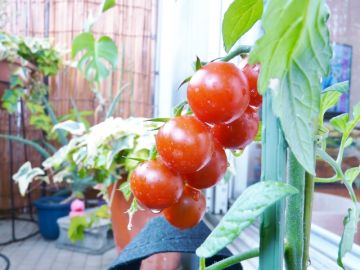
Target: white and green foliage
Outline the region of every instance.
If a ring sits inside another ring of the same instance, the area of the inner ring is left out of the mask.
[[[113,181],[119,179],[121,171],[129,172],[139,163],[126,157],[146,159],[154,145],[154,131],[149,131],[153,128],[146,123],[144,118],[130,118],[126,119],[109,117],[103,122],[93,126],[82,134],[71,139],[68,144],[59,149],[55,154],[43,162],[43,166],[47,169],[52,168],[56,170],[70,170],[75,167],[82,175],[92,175],[97,182],[106,182],[107,186]],[[69,125],[59,124],[57,128],[63,128],[70,132],[74,132],[78,135],[79,126],[71,122],[71,125],[74,129],[69,128]]]
[[[20,193],[23,196],[25,196],[27,189],[30,184],[35,178],[39,176],[44,175],[44,171],[42,169],[38,168],[32,168],[30,163],[29,161],[25,163],[19,168],[19,170],[12,176],[13,180],[17,183],[19,187]]]

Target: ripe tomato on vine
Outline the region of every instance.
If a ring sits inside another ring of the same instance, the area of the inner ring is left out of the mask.
[[[227,123],[231,122],[240,117],[247,107],[249,103],[249,86],[246,78],[242,71],[233,64],[225,62],[211,62],[200,69],[193,75],[188,85],[187,92],[187,98],[190,106],[196,117],[202,121],[210,124]]]

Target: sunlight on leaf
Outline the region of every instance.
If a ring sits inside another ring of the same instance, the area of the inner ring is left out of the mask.
[[[261,63],[261,68],[258,83],[260,93],[264,93],[268,87],[271,79],[279,79],[279,86],[272,91],[274,112],[279,117],[286,140],[297,159],[309,173],[315,175],[314,156],[314,141],[318,126],[320,102],[321,83],[320,78],[328,74],[330,59],[332,55],[327,24],[329,12],[324,0],[305,1],[289,0],[273,0],[269,2],[262,20],[263,29],[265,33],[257,42],[250,55],[250,63]]]
[[[263,181],[247,188],[238,198],[222,219],[218,225],[211,233],[202,245],[196,250],[196,254],[200,257],[208,258],[214,255],[229,244],[239,236],[243,230],[253,223],[259,215],[261,215],[266,209],[268,207],[279,200],[289,195],[295,194],[298,191],[293,187],[284,183],[269,181]]]
[[[224,15],[222,29],[225,51],[228,52],[239,39],[242,35],[246,33],[261,17],[263,12],[263,0],[235,0],[230,6]]]

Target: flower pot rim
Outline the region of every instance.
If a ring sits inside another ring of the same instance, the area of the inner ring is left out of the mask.
[[[69,208],[72,201],[61,204],[58,202],[60,202],[67,198],[66,197],[60,196],[48,196],[40,198],[33,202],[36,208],[41,209],[60,209]],[[55,200],[55,203],[49,204],[50,201],[54,202]]]

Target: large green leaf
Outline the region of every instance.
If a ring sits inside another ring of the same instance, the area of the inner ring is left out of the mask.
[[[279,117],[287,141],[296,158],[309,173],[315,174],[314,149],[314,139],[318,126],[318,119],[320,104],[320,98],[321,86],[320,77],[328,73],[331,54],[331,49],[329,41],[329,34],[327,26],[328,10],[324,0],[310,0],[306,1],[290,0],[270,0],[262,21],[265,34],[257,42],[250,56],[250,62],[261,62],[261,70],[258,83],[260,92],[264,93],[267,88],[272,89],[274,104],[274,112]]]
[[[235,0],[230,6],[226,12],[225,11],[222,27],[224,46],[227,53],[244,33],[245,34],[259,19],[260,19],[263,11],[263,0]]]
[[[100,81],[106,78],[110,74],[108,65],[109,63],[114,70],[116,68],[118,61],[118,53],[116,45],[110,37],[103,36],[96,41],[94,35],[89,32],[84,32],[75,37],[73,41],[72,48],[72,58],[75,58],[78,53],[84,51],[82,56],[78,63],[78,67],[84,74],[86,79],[90,81]]]
[[[226,214],[218,225],[212,232],[201,246],[196,250],[196,254],[200,257],[210,257],[214,255],[238,237],[243,230],[254,222],[258,216],[262,214],[267,207],[286,196],[294,194],[298,191],[295,188],[282,182],[266,181],[261,182],[253,185],[246,189],[238,198]]]

